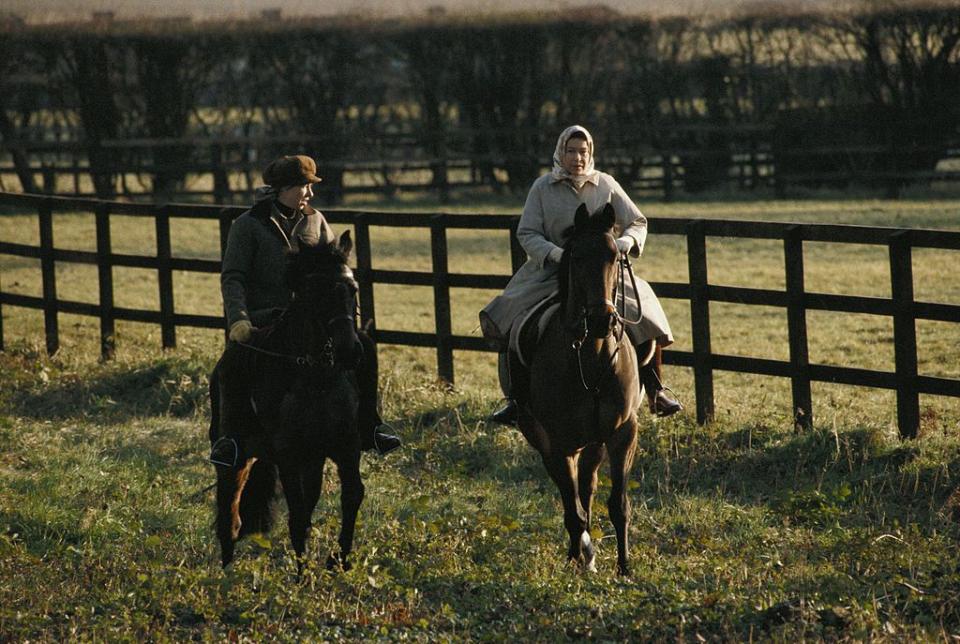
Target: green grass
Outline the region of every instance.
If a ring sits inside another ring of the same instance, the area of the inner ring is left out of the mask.
[[[0,640],[293,640],[349,639],[476,640],[823,639],[926,640],[960,634],[960,575],[956,563],[960,400],[923,396],[921,437],[905,444],[896,437],[893,393],[815,382],[813,431],[796,433],[790,419],[790,382],[774,378],[716,373],[717,420],[709,427],[696,427],[691,414],[655,423],[644,415],[630,491],[633,578],[615,577],[615,543],[604,504],[610,487],[604,466],[593,527],[599,542],[599,574],[582,575],[564,563],[565,541],[558,495],[535,455],[517,432],[483,423],[499,396],[490,354],[456,353],[457,386],[437,385],[435,358],[430,350],[384,346],[381,350],[383,411],[405,440],[405,449],[384,459],[362,459],[368,495],[360,511],[353,571],[332,575],[313,563],[297,581],[283,521],[264,539],[242,541],[234,567],[221,572],[212,527],[212,469],[206,462],[206,377],[223,339],[218,332],[180,329],[176,351],[160,351],[159,329],[134,323],[118,324],[118,357],[108,364],[97,361],[97,322],[78,316],[61,315],[62,351],[50,359],[42,353],[41,314],[3,307],[6,352],[0,354],[0,613]],[[699,216],[958,228],[956,201],[861,202],[650,204],[648,216]],[[811,357],[827,363],[892,369],[892,328],[885,317],[826,315],[810,317]],[[888,295],[886,255],[869,247],[842,249],[808,248],[807,284],[814,291]],[[777,309],[728,305],[711,309],[715,350],[785,359],[786,317]],[[782,288],[782,250],[775,244],[720,240],[708,247],[712,283]],[[376,288],[379,326],[413,330],[432,329],[431,291]],[[374,228],[375,267],[425,270],[429,265],[428,234]],[[956,323],[919,324],[921,373],[958,378],[960,343]],[[506,273],[505,237],[451,233],[452,270]],[[960,303],[956,258],[939,253],[914,259],[918,298]],[[308,550],[318,563],[335,547],[338,507],[336,471],[329,467]],[[683,240],[652,237],[640,270],[653,281],[686,280]],[[215,282],[193,283],[178,275],[177,310],[216,313],[220,305]],[[2,256],[2,288],[39,294],[35,263]],[[155,277],[115,270],[128,305],[156,305]],[[56,243],[89,249],[93,226],[84,215],[57,216]],[[174,226],[174,254],[208,257],[217,250],[207,232]],[[468,334],[490,293],[456,292],[454,331]],[[150,252],[153,228],[136,221],[114,235],[117,252]],[[90,276],[59,265],[60,296],[92,301]],[[29,217],[0,216],[0,239],[21,241],[37,233]],[[687,304],[666,301],[680,348],[691,348]],[[694,388],[688,369],[667,368],[667,380],[691,408]],[[505,198],[475,209],[515,212]],[[449,209],[425,202],[407,208]]]

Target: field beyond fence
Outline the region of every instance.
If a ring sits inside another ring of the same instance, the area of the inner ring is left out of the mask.
[[[693,368],[697,422],[706,423],[714,417],[714,372],[723,371],[789,378],[791,384],[793,416],[797,425],[811,427],[815,412],[810,383],[817,381],[895,390],[898,424],[902,437],[916,436],[920,423],[920,394],[960,398],[960,379],[918,373],[917,320],[960,324],[960,305],[917,300],[914,296],[914,252],[949,251],[947,262],[956,262],[954,251],[960,251],[960,232],[839,225],[684,219],[655,219],[649,224],[652,236],[676,236],[685,240],[688,282],[652,282],[660,298],[689,301],[692,350],[666,350],[665,363]],[[159,325],[163,348],[176,347],[178,327],[224,328],[222,315],[184,313],[175,309],[174,273],[218,274],[219,260],[174,256],[171,244],[171,220],[211,220],[218,223],[220,250],[224,247],[230,223],[243,209],[193,205],[150,205],[0,193],[0,205],[35,211],[39,245],[0,241],[0,254],[38,259],[43,291],[38,297],[0,290],[0,305],[42,310],[47,351],[54,354],[59,346],[59,315],[66,312],[99,318],[101,354],[108,359],[114,350],[116,320],[131,320]],[[361,318],[374,324],[379,343],[432,348],[436,351],[437,377],[451,384],[455,379],[454,351],[490,351],[480,337],[453,333],[451,289],[500,290],[510,275],[451,271],[447,237],[452,230],[502,231],[514,271],[525,258],[513,235],[518,218],[505,216],[366,212],[333,209],[325,214],[332,223],[352,225],[355,235]],[[807,318],[820,311],[890,317],[893,323],[894,371],[888,371],[810,362]],[[804,247],[823,243],[885,247],[889,260],[890,297],[812,292],[805,287]],[[731,354],[715,348],[716,331],[711,325],[711,303],[780,308],[786,311],[788,359],[780,360]],[[708,280],[708,239],[774,240],[783,246],[782,289],[719,285]],[[428,332],[388,328],[377,324],[376,286],[432,288],[434,328]],[[430,260],[428,270],[385,270],[374,267],[370,227],[429,230]],[[159,306],[155,310],[116,305],[112,274],[115,266],[155,271]],[[155,233],[155,254],[114,253],[111,240],[111,217],[142,217]],[[96,266],[98,294],[95,303],[58,298],[56,264],[69,262]],[[59,212],[89,212],[95,217],[95,250],[74,250],[56,246],[53,223]]]

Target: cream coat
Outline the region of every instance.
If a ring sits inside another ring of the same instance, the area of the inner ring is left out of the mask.
[[[588,180],[579,191],[568,180],[559,180],[549,173],[536,180],[529,191],[517,232],[518,239],[529,258],[512,278],[502,294],[493,299],[479,314],[483,335],[501,350],[505,350],[512,325],[534,305],[558,291],[557,265],[548,258],[552,250],[563,244],[563,232],[573,225],[575,212],[582,202],[591,214],[607,202],[612,203],[616,214],[615,237],[630,236],[635,242],[630,254],[633,258],[642,255],[647,233],[647,220],[614,178],[600,171]],[[627,327],[634,345],[656,337],[664,347],[673,342],[673,337],[667,318],[657,298],[647,282],[636,278],[638,294],[634,290],[627,276],[626,293],[626,318],[636,320],[639,301],[643,316],[640,325]]]

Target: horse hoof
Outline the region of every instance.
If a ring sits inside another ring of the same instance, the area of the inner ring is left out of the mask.
[[[620,565],[618,564],[617,568],[617,572],[618,576],[627,577],[631,577],[631,571],[627,565]]]
[[[326,563],[326,569],[330,571],[336,570],[345,572],[350,570],[352,566],[349,561],[337,554],[337,555],[332,554],[328,556]]]

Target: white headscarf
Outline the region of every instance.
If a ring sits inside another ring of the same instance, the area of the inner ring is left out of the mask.
[[[559,136],[553,157],[553,168],[551,174],[554,181],[569,180],[578,191],[586,182],[595,180],[599,173],[594,167],[594,146],[592,136],[583,126],[573,125],[564,130]],[[562,161],[566,145],[574,133],[580,133],[585,137],[589,153],[589,159],[582,175],[573,175],[564,169]]]

